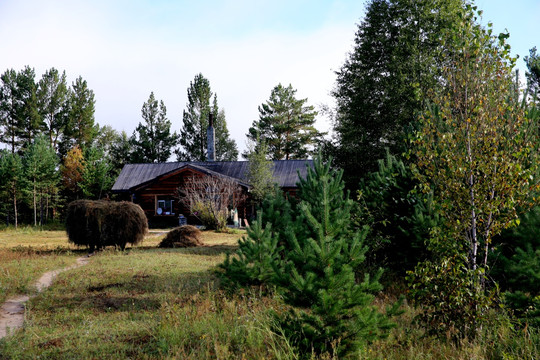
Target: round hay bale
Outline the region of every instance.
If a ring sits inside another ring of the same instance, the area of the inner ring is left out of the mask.
[[[188,225],[184,225],[171,230],[158,246],[161,248],[177,248],[194,247],[203,246],[204,244],[201,239],[202,234],[200,230],[194,226]]]
[[[70,242],[80,246],[87,246],[91,251],[102,248],[106,246],[115,246],[119,247],[123,250],[128,243],[133,244],[137,244],[141,242],[148,230],[147,219],[142,209],[136,204],[129,202],[95,201],[87,200],[78,200],[69,204],[67,209],[66,224],[66,229],[68,236]]]

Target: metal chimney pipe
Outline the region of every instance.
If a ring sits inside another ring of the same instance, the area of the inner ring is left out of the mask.
[[[207,131],[207,162],[211,162],[215,161],[215,132],[213,124],[213,115],[211,112],[209,115],[209,125]]]

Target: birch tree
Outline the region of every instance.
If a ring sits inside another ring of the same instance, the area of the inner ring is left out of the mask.
[[[432,192],[443,219],[444,229],[434,229],[428,245],[434,257],[417,268],[417,278],[426,283],[442,280],[440,276],[456,276],[454,286],[443,286],[437,290],[444,298],[453,288],[463,292],[454,296],[454,319],[444,319],[460,321],[468,315],[473,323],[483,314],[482,310],[486,304],[484,296],[486,274],[489,268],[488,257],[492,247],[492,238],[502,230],[515,224],[519,209],[525,209],[531,205],[529,194],[538,186],[535,177],[534,125],[518,95],[512,72],[515,61],[510,55],[510,49],[506,42],[508,34],[492,35],[491,28],[485,29],[476,24],[475,8],[469,8],[454,36],[461,41],[459,51],[449,55],[450,63],[443,70],[445,86],[443,91],[431,95],[432,103],[421,118],[421,129],[414,140],[416,165],[415,172],[424,192]],[[439,299],[430,304],[436,306],[444,301]],[[433,292],[429,292],[429,299],[434,299]],[[468,306],[470,313],[463,313]],[[461,299],[463,303],[459,303],[455,298]]]

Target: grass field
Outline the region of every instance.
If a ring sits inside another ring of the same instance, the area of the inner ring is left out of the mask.
[[[32,299],[27,305],[25,328],[0,341],[0,359],[295,359],[300,358],[273,326],[269,310],[282,311],[284,306],[276,299],[255,293],[241,292],[232,296],[222,293],[213,270],[224,258],[225,252],[235,248],[236,241],[241,235],[203,232],[204,242],[209,246],[187,249],[158,249],[157,245],[163,236],[155,231],[140,245],[123,252],[107,249],[91,257],[88,265],[59,274],[51,287]],[[533,331],[511,331],[508,323],[501,322],[486,331],[480,340],[457,344],[436,340],[427,336],[413,321],[415,310],[405,305],[405,314],[395,321],[398,325],[387,340],[376,342],[355,356],[359,359],[535,359],[540,352],[540,335]],[[2,294],[29,293],[36,291],[29,286],[46,270],[69,265],[86,252],[69,245],[63,232],[44,232],[27,229],[18,231],[0,231],[0,281]],[[392,301],[381,294],[377,304],[382,307]]]

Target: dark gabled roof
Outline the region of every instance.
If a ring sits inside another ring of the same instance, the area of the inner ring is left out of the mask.
[[[147,184],[151,183],[159,177],[172,173],[186,167],[202,170],[206,170],[210,174],[218,174],[237,179],[242,185],[247,183],[246,175],[248,170],[249,161],[231,161],[229,162],[184,162],[162,163],[128,164],[125,165],[112,188],[112,191],[117,192],[129,191]],[[298,171],[303,179],[306,177],[307,171],[306,165],[313,166],[313,160],[278,160],[274,161],[273,172],[273,177],[280,187],[295,187],[298,180]]]

